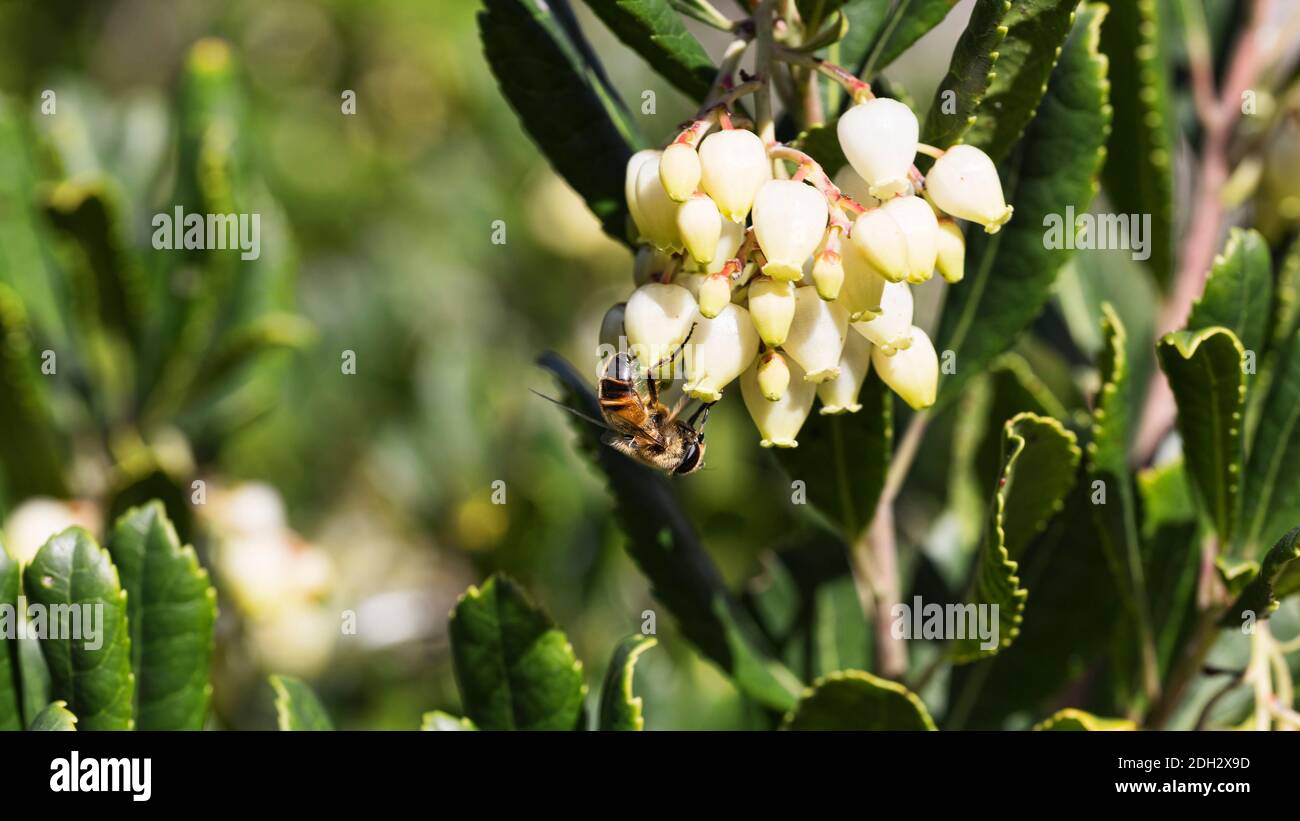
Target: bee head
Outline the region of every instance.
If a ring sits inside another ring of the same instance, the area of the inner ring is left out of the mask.
[[[685,446],[684,456],[681,462],[674,471],[675,474],[682,475],[690,474],[703,467],[703,459],[705,448],[704,435],[691,430]]]

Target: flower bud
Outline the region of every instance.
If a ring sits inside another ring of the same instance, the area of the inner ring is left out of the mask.
[[[926,178],[926,188],[933,202],[948,215],[982,224],[988,234],[996,233],[1011,217],[1014,208],[1006,204],[997,170],[992,161],[983,151],[971,145],[955,145],[936,160]]]
[[[841,192],[860,204],[868,208],[873,208],[879,205],[881,201],[870,195],[868,183],[849,165],[844,165],[836,174],[833,181],[836,186]]]
[[[701,317],[685,353],[686,381],[682,389],[692,397],[707,402],[714,402],[721,398],[723,388],[749,367],[756,357],[760,342],[747,311],[743,307],[727,302],[713,320]]]
[[[676,217],[679,206],[669,198],[659,179],[659,156],[648,157],[641,165],[638,172],[633,200],[628,201],[642,238],[660,250],[674,252],[682,250],[682,243],[677,227]]]
[[[636,152],[628,161],[625,171],[625,197],[629,210],[637,229],[638,235],[644,233],[642,227],[644,220],[638,201],[637,194],[641,168],[649,161],[657,157],[659,152],[649,149]]]
[[[880,275],[893,282],[903,281],[908,275],[908,251],[906,237],[897,222],[889,212],[882,207],[865,212],[859,216],[853,226],[850,237],[862,252],[866,259]]]
[[[741,129],[717,131],[704,139],[699,150],[702,173],[700,186],[714,200],[723,216],[736,223],[742,223],[750,210],[759,188],[771,178],[771,165],[762,139],[753,132]]]
[[[910,347],[891,356],[884,354],[879,347],[872,347],[872,364],[883,381],[914,409],[920,410],[931,406],[936,400],[939,370],[937,355],[930,339],[921,329],[913,327],[911,331],[912,343]]]
[[[756,237],[767,260],[762,272],[775,279],[797,281],[802,277],[804,264],[817,248],[825,233],[829,215],[825,196],[810,185],[790,180],[772,180],[765,183],[759,191],[753,205],[753,221]]]
[[[724,307],[731,304],[731,282],[727,276],[712,274],[702,278],[696,296],[699,303],[699,310],[704,317],[712,319],[718,316]],[[751,322],[747,315],[746,322]]]
[[[625,336],[624,325],[624,318],[626,307],[626,302],[619,302],[609,308],[602,319],[598,338],[601,345],[619,349],[620,339]]]
[[[722,226],[720,239],[712,262],[705,266],[707,273],[714,274],[720,272],[728,261],[735,258],[745,238],[746,228],[745,223],[735,223],[728,219],[723,219],[721,224]]]
[[[838,301],[849,314],[851,321],[873,318],[879,314],[881,309],[881,298],[887,282],[873,267],[854,242],[844,243],[842,259],[845,277]]]
[[[692,146],[684,143],[673,143],[665,149],[660,160],[659,172],[661,183],[672,201],[682,202],[690,198],[698,189],[701,177],[701,165],[698,153]]]
[[[840,118],[837,128],[841,148],[852,167],[867,182],[870,195],[883,200],[902,193],[910,186],[909,175],[918,146],[919,124],[915,114],[904,104],[888,98],[877,98],[854,106]]]
[[[785,359],[778,351],[770,351],[761,357],[758,365],[757,378],[758,387],[763,397],[769,401],[778,401],[785,395],[790,383],[790,371]]]
[[[716,206],[708,196],[702,194],[689,199],[678,207],[676,218],[677,229],[692,258],[698,263],[705,266],[713,260],[720,240],[722,225],[721,216]]]
[[[964,276],[964,255],[965,249],[964,236],[959,226],[951,219],[941,219],[939,225],[938,244],[936,266],[947,283],[958,283]]]
[[[892,356],[898,351],[911,346],[914,301],[908,285],[904,283],[887,283],[884,287],[879,315],[867,321],[855,322],[852,327],[866,339],[879,349],[880,353],[886,356]]]
[[[845,271],[840,252],[833,251],[823,251],[817,254],[812,269],[811,276],[819,296],[825,300],[834,300],[839,297],[845,278]]]
[[[903,233],[908,251],[907,280],[913,283],[923,283],[932,277],[936,262],[938,246],[938,222],[930,205],[918,196],[903,196],[890,200],[882,207],[895,221]]]
[[[836,302],[823,301],[812,287],[795,288],[796,309],[789,333],[782,348],[806,372],[805,379],[816,384],[838,376],[840,358],[845,344],[848,327],[848,312]]]
[[[788,388],[778,400],[768,400],[758,385],[758,363],[751,367],[740,377],[741,389],[744,402],[762,437],[760,443],[764,448],[777,447],[789,448],[797,447],[797,434],[810,413],[816,394],[815,385],[803,379],[803,371],[796,363],[787,362],[790,374]]]
[[[650,283],[637,289],[627,301],[624,314],[624,327],[632,355],[647,369],[659,364],[667,365],[666,359],[675,352],[691,331],[693,324],[699,319],[696,301],[687,289],[675,284]]]
[[[840,371],[838,376],[817,386],[817,393],[822,405],[820,413],[824,415],[830,415],[856,412],[862,408],[857,399],[871,365],[871,344],[859,334],[849,334],[839,364]]]
[[[752,320],[763,342],[770,347],[778,347],[786,341],[795,313],[796,306],[795,287],[792,283],[763,278],[751,282],[748,288],[748,306]]]

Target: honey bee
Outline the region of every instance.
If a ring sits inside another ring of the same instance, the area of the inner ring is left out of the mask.
[[[659,400],[658,365],[643,371],[629,354],[621,352],[611,356],[602,366],[596,400],[603,421],[544,394],[539,395],[606,431],[602,438],[604,443],[639,463],[669,474],[686,475],[702,468],[705,449],[704,427],[712,403],[702,404],[687,420],[679,417],[686,405],[685,399],[672,410]]]

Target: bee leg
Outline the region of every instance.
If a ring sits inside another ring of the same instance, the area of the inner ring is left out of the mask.
[[[697,326],[697,323],[693,323],[688,333],[681,343],[667,355],[658,362],[651,366],[649,371],[652,376],[662,366],[673,362],[682,352],[692,336]]]
[[[692,415],[688,421],[689,425],[702,433],[705,425],[707,421],[710,409],[715,402],[710,402],[701,405]],[[698,419],[698,426],[696,423]]]

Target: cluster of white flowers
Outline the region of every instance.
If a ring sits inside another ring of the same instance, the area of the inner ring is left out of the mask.
[[[906,105],[886,97],[861,100],[838,121],[838,139],[849,164],[832,179],[806,154],[734,126],[726,114],[692,122],[664,151],[648,150],[634,154],[626,169],[626,199],[640,239],[635,293],[607,317],[606,332],[619,329],[642,366],[661,362],[684,344],[685,392],[708,403],[719,399],[725,386],[739,377],[742,395],[767,447],[791,447],[818,397],[824,414],[857,412],[859,391],[871,368],[914,409],[927,407],[935,401],[939,368],[935,348],[926,333],[913,325],[913,286],[930,280],[936,269],[950,283],[963,278],[964,238],[953,217],[978,223],[992,234],[1012,216],[990,157],[973,146],[958,145],[943,153],[918,143],[918,119]],[[938,158],[924,177],[913,164],[919,149]]]

